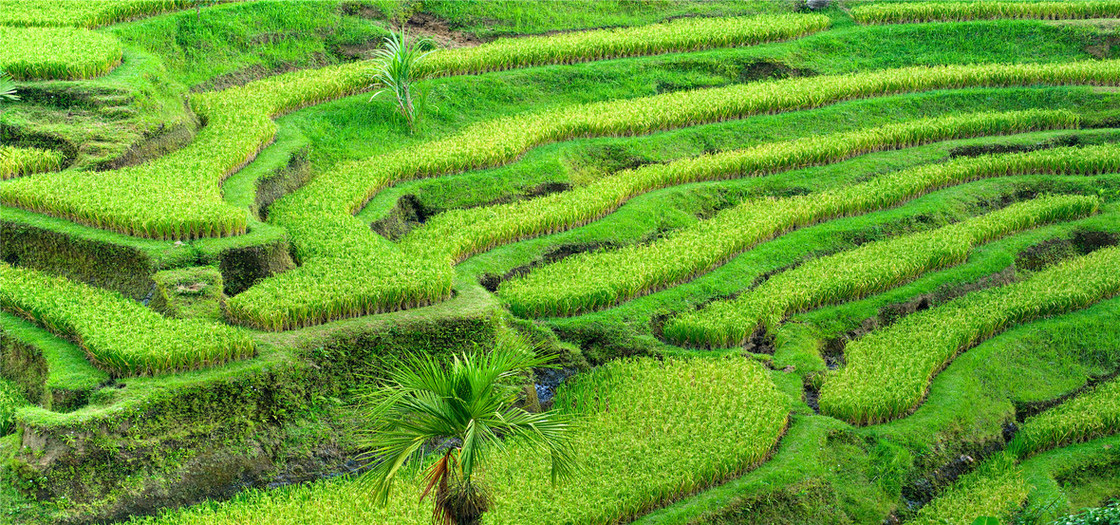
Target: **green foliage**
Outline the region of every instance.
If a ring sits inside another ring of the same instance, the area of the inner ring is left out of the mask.
[[[410,131],[415,131],[417,122],[422,115],[426,99],[423,94],[415,90],[415,83],[421,74],[427,56],[433,52],[429,48],[434,45],[430,39],[423,38],[413,42],[406,42],[404,29],[401,33],[391,32],[384,40],[384,47],[375,51],[375,69],[373,74],[374,88],[381,88],[373,94],[372,99],[388,91],[395,98],[398,111],[404,118]]]
[[[910,523],[918,525],[964,525],[987,522],[973,519],[977,516],[1006,516],[1018,508],[1026,498],[1028,490],[1021,469],[1016,465],[1014,456],[1001,453],[985,461],[978,469],[963,476],[950,488],[921,509]]]
[[[1063,517],[1054,521],[1051,525],[1113,525],[1120,522],[1120,500],[1114,500],[1111,504],[1102,507],[1086,509],[1079,513]]]
[[[516,439],[531,448],[538,446],[548,451],[552,482],[571,477],[575,464],[569,439],[571,427],[567,419],[552,413],[531,413],[516,405],[522,391],[518,384],[536,368],[546,366],[555,356],[538,356],[518,337],[507,335],[499,339],[498,347],[488,353],[470,353],[457,356],[447,365],[432,357],[408,357],[389,371],[387,380],[370,396],[364,417],[374,428],[367,442],[373,469],[363,476],[372,483],[374,499],[383,505],[387,502],[393,482],[403,468],[421,461],[430,451],[428,444],[443,441],[447,450],[436,450],[433,455],[440,458],[426,469],[422,499],[433,493],[435,522],[450,524],[473,522],[490,505],[487,492],[478,481],[478,476],[495,453],[505,448],[503,439]]]
[[[104,75],[120,64],[122,59],[122,49],[116,38],[111,35],[80,28],[13,28],[0,26],[0,41],[5,42],[0,48],[0,66],[19,80],[68,79],[85,79]]]
[[[976,20],[1008,18],[1039,19],[1111,18],[1120,16],[1120,0],[1079,0],[1075,1],[987,1],[957,2],[934,1],[882,3],[856,6],[851,9],[851,16],[860,23],[873,24]]]
[[[93,28],[191,6],[195,0],[82,0],[78,2],[61,2],[54,0],[0,0],[0,26],[30,27],[35,26],[69,26],[87,28]]]
[[[304,266],[266,280],[230,301],[231,315],[240,323],[267,330],[279,330],[316,324],[337,319],[424,305],[445,298],[451,292],[449,261],[412,258],[383,239],[369,234],[368,225],[352,217],[376,192],[396,182],[491,166],[510,161],[532,147],[576,137],[644,133],[771,112],[812,108],[853,98],[944,88],[1079,83],[1112,83],[1120,80],[1120,60],[1065,64],[919,67],[849,75],[760,82],[713,89],[676,92],[635,99],[595,103],[484,122],[445,139],[356,162],[342,163],[273,205],[270,219],[289,230]],[[611,304],[616,298],[596,292],[599,304]],[[564,306],[571,313],[587,305]]]
[[[1029,153],[966,158],[879,176],[866,182],[810,195],[750,201],[721,211],[713,217],[647,244],[630,246],[614,251],[579,254],[533,270],[525,277],[504,282],[499,291],[515,314],[523,316],[564,316],[606,308],[625,300],[693,278],[721,264],[740,252],[792,229],[836,218],[891,207],[937,189],[983,178],[1035,173],[1094,174],[1120,170],[1120,146],[1104,145],[1084,148],[1062,148]]]
[[[570,380],[559,390],[555,407],[572,417],[574,456],[580,459],[580,467],[573,478],[554,487],[548,483],[551,466],[547,454],[519,439],[511,440],[491,457],[484,476],[491,489],[494,505],[483,517],[484,524],[563,523],[614,523],[627,521],[655,507],[748,470],[765,459],[785,429],[788,411],[787,398],[775,387],[763,365],[744,358],[682,360],[670,358],[616,361]],[[341,480],[295,485],[274,490],[244,492],[225,504],[207,504],[168,513],[158,518],[136,519],[141,523],[196,525],[241,522],[263,522],[280,524],[379,523],[427,525],[431,514],[412,497],[391,497],[388,508],[369,504],[369,486]],[[412,491],[422,492],[421,472],[416,471],[400,480]]]
[[[28,404],[18,386],[14,383],[0,377],[0,436],[5,436],[14,430],[14,414],[16,409],[20,407]]]
[[[16,147],[0,145],[0,180],[38,173],[60,170],[66,159],[65,154],[59,151],[32,147]]]
[[[12,267],[4,263],[0,269],[0,308],[33,320],[59,335],[77,341],[97,365],[119,375],[155,374],[162,372],[203,367],[254,355],[254,343],[248,335],[234,328],[210,322],[190,320],[169,320],[115,292],[106,291],[32,270]]]
[[[1083,308],[1120,292],[1120,248],[1108,247],[1084,256],[1068,260],[1036,273],[1024,281],[992,289],[975,292],[932,309],[910,315],[888,327],[871,333],[848,344],[844,352],[847,365],[828,378],[820,390],[820,407],[822,413],[858,424],[873,424],[904,416],[921,402],[933,377],[959,353],[1012,326],[1032,321],[1044,316]]]
[[[664,328],[665,336],[675,341],[711,347],[741,346],[760,324],[773,334],[784,318],[789,314],[860,298],[898,286],[928,272],[962,263],[967,260],[975,246],[1043,224],[1070,220],[1097,212],[1099,202],[1096,197],[1065,196],[1042,198],[1022,203],[950,226],[864,245],[856,249],[832,256],[819,258],[773,277],[757,287],[732,300],[714,302],[695,312],[688,312],[669,321]]]
[[[541,65],[718,48],[751,45],[799,37],[829,28],[830,20],[827,16],[790,14],[732,18],[684,18],[664,23],[638,27],[564,33],[545,37],[501,39],[477,47],[436,52],[420,70],[439,75],[475,73]]]
[[[1059,405],[1026,420],[1021,426],[1013,441],[1007,447],[1021,458],[1050,449],[1090,440],[1120,431],[1120,380],[1113,379]]]
[[[451,210],[432,218],[400,241],[403,249],[428,257],[448,256],[457,261],[512,241],[564,230],[601,218],[635,196],[659,189],[687,183],[766,175],[808,166],[832,163],[870,152],[915,146],[934,141],[975,136],[1016,133],[1034,130],[1076,127],[1079,119],[1072,113],[1060,111],[1026,111],[1002,113],[984,113],[919,120],[838,134],[803,138],[787,142],[772,142],[746,148],[620,171],[573,190],[535,199],[507,204]]]

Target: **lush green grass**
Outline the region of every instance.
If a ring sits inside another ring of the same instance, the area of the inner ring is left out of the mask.
[[[28,404],[17,385],[11,381],[0,377],[0,436],[5,436],[15,430],[15,422],[14,418],[15,410],[20,407]]]
[[[575,447],[583,466],[575,478],[554,488],[548,482],[547,465],[537,453],[514,444],[493,456],[483,479],[490,485],[495,502],[483,523],[614,523],[750,468],[765,458],[784,430],[788,410],[786,397],[775,388],[761,364],[742,358],[719,360],[641,360],[617,362],[580,377],[561,389],[555,404],[576,417]],[[369,505],[363,485],[343,480],[242,494],[229,503],[201,505],[142,523],[241,523],[265,521],[272,523],[426,523],[431,512],[415,500],[416,482],[405,482],[386,510]],[[733,388],[744,395],[732,396],[716,395]]]
[[[933,309],[908,316],[887,328],[872,333],[847,345],[844,351],[847,365],[827,380],[821,390],[820,406],[823,413],[859,424],[871,424],[903,416],[919,404],[927,392],[930,380],[959,353],[1011,326],[1031,321],[1043,316],[1083,308],[1120,292],[1120,248],[1111,247],[1055,265],[1015,284],[973,293]]]
[[[1049,523],[1058,516],[1078,512],[1085,507],[1095,507],[1103,504],[1106,497],[1115,496],[1119,480],[1114,474],[1120,462],[1120,436],[1112,436],[1042,452],[1022,462],[1022,468],[1031,491],[1022,515],[1031,518],[1027,523]]]
[[[109,375],[91,364],[80,347],[55,335],[33,323],[6,312],[0,312],[0,327],[5,335],[39,352],[46,365],[46,376],[42,384],[42,399],[32,399],[37,403],[55,410],[69,408],[55,406],[54,397],[75,397],[80,398],[109,381]]]
[[[1113,0],[1080,0],[1075,2],[1065,1],[1045,1],[1033,2],[1015,1],[957,2],[939,1],[906,2],[859,5],[850,10],[852,17],[861,23],[894,23],[951,21],[1008,18],[1059,19],[1094,18],[1111,18],[1120,16],[1120,2]]]
[[[953,225],[869,244],[834,256],[819,258],[769,279],[764,283],[733,300],[715,302],[694,313],[687,313],[670,321],[664,328],[665,336],[676,341],[712,347],[740,346],[761,325],[773,333],[788,314],[879,293],[916,278],[923,273],[965,262],[975,246],[1047,223],[1069,220],[1097,211],[1097,199],[1093,197],[1043,197]]]
[[[1024,422],[1009,447],[1018,456],[1027,456],[1053,448],[1090,440],[1120,431],[1120,380],[1110,380],[1059,405],[1033,417]]]
[[[119,375],[154,374],[173,370],[203,367],[250,356],[254,353],[254,343],[246,334],[236,329],[211,322],[188,320],[169,320],[117,293],[99,289],[32,270],[12,267],[5,263],[0,268],[0,276],[4,285],[0,297],[0,304],[5,310],[33,320],[59,335],[78,341],[96,364]]]
[[[1004,453],[988,459],[976,470],[963,476],[949,489],[920,510],[910,523],[925,525],[971,525],[976,518],[986,516],[1001,518],[1001,522],[1006,520],[1020,505],[1027,497],[1028,491],[1021,468],[1017,465],[1013,455]]]
[[[825,164],[876,151],[916,146],[927,142],[972,136],[1006,134],[1045,129],[1075,128],[1078,121],[1075,115],[1065,112],[1029,112],[987,113],[922,120],[820,137],[805,138],[783,143],[766,143],[749,148],[618,171],[571,191],[516,203],[448,211],[431,219],[399,242],[404,249],[424,256],[445,255],[457,262],[510,241],[561,231],[601,218],[635,196],[662,188],[695,182],[766,175],[807,166]]]
[[[630,246],[619,250],[580,254],[534,270],[523,278],[503,282],[500,293],[515,314],[534,317],[571,315],[609,307],[625,300],[693,278],[714,268],[745,249],[795,228],[896,205],[936,189],[981,178],[1038,173],[1092,174],[1113,172],[1120,168],[1113,160],[1118,149],[1111,145],[1081,149],[1065,148],[1033,153],[960,159],[947,163],[889,174],[861,183],[821,193],[777,199],[750,201],[721,211],[712,218],[647,244]]]

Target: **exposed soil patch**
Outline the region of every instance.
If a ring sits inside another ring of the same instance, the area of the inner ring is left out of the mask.
[[[473,47],[483,43],[477,36],[452,29],[448,21],[429,13],[423,12],[418,12],[409,17],[407,24],[408,33],[423,35],[434,40],[439,47],[448,48]]]
[[[813,375],[804,377],[803,384],[803,400],[816,414],[820,414],[819,397],[820,399],[820,386]]]
[[[191,93],[214,91],[219,91],[233,87],[242,86],[254,81],[281,74],[294,71],[324,67],[331,64],[329,57],[322,53],[311,53],[305,60],[298,62],[284,62],[268,67],[259,64],[255,64],[232,72],[217,76],[190,88]]]
[[[1081,138],[1077,135],[1069,135],[1049,139],[1033,144],[983,144],[960,146],[952,148],[949,153],[951,158],[966,157],[974,157],[991,154],[1030,152],[1055,148],[1077,146],[1081,144]]]
[[[620,247],[619,243],[609,242],[588,242],[563,245],[552,248],[539,259],[528,264],[517,267],[500,276],[490,273],[484,274],[480,279],[480,284],[492,293],[496,292],[502,281],[526,275],[534,268],[550,264],[580,253],[590,252],[600,250],[608,250]]]
[[[548,410],[552,408],[554,398],[557,388],[569,378],[575,375],[579,371],[573,367],[564,367],[555,369],[547,368],[535,369],[536,382],[534,386],[538,401],[542,410]]]
[[[805,68],[795,68],[781,62],[762,60],[758,60],[742,65],[737,78],[738,83],[743,83],[763,80],[815,76],[820,74],[813,70]]]
[[[746,340],[743,345],[743,350],[749,352],[773,355],[775,350],[775,336],[767,331],[764,326],[759,326]]]
[[[1069,238],[1051,239],[1029,247],[1017,254],[1015,266],[1023,270],[1038,271],[1069,258],[1085,255],[1104,247],[1116,245],[1120,240],[1120,235],[1112,232],[1083,229],[1076,229]]]

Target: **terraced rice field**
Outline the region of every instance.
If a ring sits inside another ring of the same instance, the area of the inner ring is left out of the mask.
[[[475,523],[822,523],[1081,523],[1120,496],[1120,49],[1118,1],[644,1],[304,0],[0,2],[0,67],[14,78],[14,96],[0,99],[0,515],[13,523],[427,523],[433,521],[429,476],[443,468],[472,475],[487,499]],[[485,392],[432,384],[442,394],[394,429],[417,430],[443,405],[472,420],[464,437],[444,427],[412,443],[384,505],[363,473],[391,456],[369,440],[386,432],[393,377],[509,350],[552,357],[552,367],[499,377],[515,407],[482,407],[462,401]],[[371,94],[383,38],[399,28],[425,48],[410,88],[421,118],[407,125],[391,94]],[[485,428],[530,416],[556,417],[575,469],[556,478],[556,450],[532,442],[554,427],[487,435]],[[488,455],[458,456],[478,440],[497,443]]]

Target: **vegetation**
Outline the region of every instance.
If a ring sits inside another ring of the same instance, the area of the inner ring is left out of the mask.
[[[977,516],[992,516],[1009,517],[1027,497],[1027,488],[1021,471],[1012,455],[1001,453],[989,459],[976,470],[963,476],[946,492],[921,509],[910,523],[925,525],[953,524],[966,525],[972,524]]]
[[[389,92],[395,97],[397,108],[411,131],[415,131],[416,123],[422,115],[426,99],[423,93],[415,91],[414,84],[427,56],[432,52],[429,48],[434,45],[430,39],[420,39],[414,42],[406,42],[404,29],[399,34],[391,31],[389,36],[385,38],[384,48],[378,50],[375,56],[376,67],[373,77],[375,87],[381,88],[372,95],[371,100],[383,93]]]
[[[67,26],[93,28],[172,10],[191,6],[194,0],[84,0],[80,3],[62,3],[49,0],[1,0],[0,5],[0,25],[21,27],[42,26]]]
[[[254,351],[254,343],[247,335],[233,328],[210,322],[186,320],[170,320],[118,294],[28,269],[13,267],[5,263],[0,268],[0,304],[4,309],[34,321],[62,337],[73,339],[81,345],[95,364],[117,375],[151,374],[202,367],[251,356]]]
[[[66,159],[64,154],[56,150],[28,147],[22,147],[0,146],[0,180],[26,175],[51,171],[57,171],[61,169]]]
[[[761,324],[772,334],[789,314],[849,300],[854,300],[895,287],[928,272],[965,262],[975,246],[1047,223],[1067,221],[1096,212],[1098,203],[1095,197],[1064,196],[1039,199],[1013,205],[1002,210],[932,231],[913,234],[864,245],[857,249],[832,256],[819,258],[769,279],[764,283],[733,300],[715,302],[698,311],[675,318],[664,326],[665,336],[679,342],[712,347],[741,346]]]
[[[785,430],[788,407],[762,365],[744,358],[710,360],[648,359],[617,361],[579,377],[559,391],[553,409],[572,417],[572,455],[581,461],[573,478],[554,487],[548,483],[552,461],[538,448],[515,439],[490,458],[486,476],[493,499],[492,509],[483,516],[483,523],[517,524],[539,520],[550,523],[612,523],[630,519],[671,499],[741,473],[762,462]],[[387,509],[368,504],[368,485],[326,481],[308,485],[297,485],[278,490],[248,492],[227,505],[203,505],[140,523],[193,524],[227,523],[262,519],[274,523],[337,523],[340,519],[379,523],[430,523],[430,514],[411,498],[392,498]],[[423,491],[419,471],[414,471],[408,489]],[[721,395],[731,388],[743,394],[736,396]]]
[[[431,453],[439,458],[426,469],[423,480],[426,485],[420,499],[432,494],[434,503],[433,522],[449,524],[474,523],[491,505],[487,488],[478,481],[489,457],[504,448],[503,439],[516,439],[548,450],[553,483],[571,477],[576,463],[568,442],[569,422],[550,413],[531,413],[515,405],[521,393],[515,382],[534,368],[547,365],[555,356],[538,356],[521,340],[508,336],[491,353],[456,356],[447,366],[433,359],[414,357],[404,361],[391,371],[384,386],[374,391],[365,417],[374,427],[368,443],[374,467],[364,476],[371,480],[375,499],[383,505],[387,503],[393,482],[403,468]],[[442,443],[434,453],[426,448],[432,442]]]
[[[851,16],[858,22],[875,24],[973,20],[1014,18],[1045,19],[1110,18],[1120,16],[1120,2],[1113,0],[1081,0],[1076,2],[1056,1],[983,1],[979,2],[947,1],[876,3],[852,7]]]
[[[873,424],[903,416],[917,406],[925,396],[930,380],[960,352],[1012,326],[1048,315],[1086,307],[1100,300],[1120,293],[1120,277],[1116,270],[1120,267],[1120,248],[1111,247],[1057,264],[1020,282],[993,289],[973,293],[933,309],[908,316],[888,328],[874,332],[847,345],[844,351],[847,365],[827,380],[821,388],[820,406],[823,413],[858,424]]]
[[[0,30],[95,35],[121,50],[121,64],[97,77],[21,80],[19,101],[3,102],[3,149],[42,160],[6,169],[0,189],[0,428],[0,519],[5,523],[431,523],[433,518],[477,523],[810,524],[904,522],[1041,524],[1083,508],[1100,507],[1120,491],[1120,435],[1111,400],[1120,356],[1120,91],[1120,56],[1109,20],[1047,20],[1105,6],[1105,2],[842,2],[706,1],[390,0],[25,2],[0,1]],[[407,90],[369,97],[387,27],[399,27],[436,48],[410,70]],[[949,11],[959,4],[961,21],[878,25],[859,18],[860,9]],[[416,94],[432,99],[419,126],[401,126],[401,109],[422,106]],[[19,57],[54,58],[43,45]],[[546,370],[529,349],[557,358]]]
[[[110,35],[77,28],[12,28],[0,26],[0,38],[6,43],[0,51],[0,66],[19,80],[48,79],[83,79],[104,75],[120,64],[122,59],[122,50],[118,41]]]
[[[499,292],[515,314],[534,317],[568,315],[596,310],[697,276],[712,269],[743,250],[793,229],[835,218],[863,213],[896,205],[936,189],[981,178],[1038,173],[1087,174],[1112,172],[1120,168],[1116,161],[1118,148],[1111,146],[1082,148],[1064,148],[1031,153],[970,158],[883,175],[865,182],[834,190],[809,195],[747,202],[721,211],[712,218],[648,244],[631,246],[615,251],[583,253],[534,270],[525,277],[504,282]]]
[[[1090,440],[1115,433],[1120,429],[1120,407],[1118,403],[1120,388],[1120,381],[1113,380],[1104,383],[1070,400],[1027,420],[1022,426],[1009,447],[1016,454],[1023,457],[1053,448]]]

